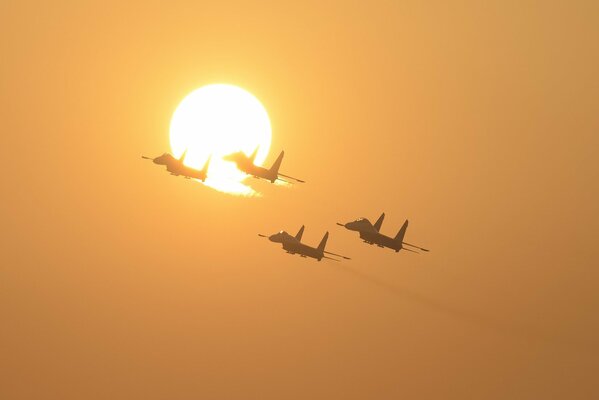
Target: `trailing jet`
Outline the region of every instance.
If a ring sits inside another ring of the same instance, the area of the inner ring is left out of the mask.
[[[426,252],[430,251],[421,247],[404,242],[404,238],[408,225],[408,220],[406,220],[395,237],[394,238],[381,234],[380,230],[385,216],[384,212],[373,225],[367,218],[360,218],[354,221],[343,224],[339,223],[336,224],[344,227],[349,230],[358,231],[362,240],[366,243],[371,245],[375,244],[379,247],[383,248],[386,247],[394,250],[398,252],[403,249],[409,251],[417,253],[418,252],[403,246],[406,245]]]
[[[293,183],[281,178],[282,177],[294,180],[295,182],[305,183],[305,181],[289,176],[282,174],[278,172],[284,155],[284,151],[282,151],[270,169],[255,165],[254,161],[258,151],[257,147],[249,157],[243,151],[236,152],[223,157],[224,160],[234,162],[239,170],[254,177],[268,180],[274,183],[277,179],[289,183]]]
[[[301,240],[304,230],[304,226],[302,226],[296,235],[292,236],[285,231],[281,231],[270,236],[259,234],[260,237],[264,237],[275,243],[281,243],[284,250],[290,254],[298,254],[302,257],[308,257],[313,258],[319,261],[323,258],[339,261],[338,259],[324,255],[326,254],[335,256],[350,260],[350,258],[342,255],[326,251],[325,248],[329,234],[327,231],[318,246],[314,248],[302,243]]]
[[[207,173],[211,158],[210,156],[201,170],[197,170],[183,164],[187,153],[186,149],[178,160],[169,153],[165,153],[162,155],[155,158],[144,156],[141,158],[151,160],[156,164],[161,165],[165,165],[168,172],[175,176],[182,176],[189,180],[190,178],[197,179],[203,182],[207,178]]]

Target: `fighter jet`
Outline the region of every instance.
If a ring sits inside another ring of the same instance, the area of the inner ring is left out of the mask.
[[[341,223],[336,224],[344,227],[349,230],[358,231],[362,240],[366,243],[371,245],[375,244],[379,247],[384,248],[386,247],[394,250],[398,252],[403,249],[407,251],[418,253],[418,252],[403,246],[406,245],[426,252],[430,251],[418,246],[407,243],[403,241],[408,225],[408,220],[406,220],[395,237],[394,238],[384,235],[379,232],[385,216],[384,212],[373,225],[367,218],[360,218],[354,221],[343,224]]]
[[[305,181],[286,175],[282,174],[278,172],[284,155],[284,151],[282,151],[270,169],[255,165],[254,161],[258,151],[257,147],[252,154],[248,157],[245,153],[241,151],[224,156],[223,160],[234,162],[239,170],[247,174],[260,179],[264,179],[268,180],[273,184],[277,179],[289,183],[293,183],[281,178],[282,177],[294,180],[295,182],[305,183]]]
[[[292,236],[285,231],[281,231],[270,236],[259,234],[260,237],[264,237],[275,243],[281,243],[284,250],[290,254],[298,254],[302,257],[306,258],[307,257],[313,258],[320,261],[324,258],[339,261],[338,259],[324,255],[326,254],[335,256],[350,260],[350,258],[342,255],[330,252],[325,250],[326,243],[330,232],[326,232],[318,247],[314,248],[302,243],[301,240],[304,230],[304,226],[302,226],[296,235]]]
[[[182,176],[187,179],[193,178],[194,179],[198,179],[203,182],[207,178],[207,173],[211,158],[210,156],[201,170],[197,170],[183,164],[188,150],[185,150],[180,158],[176,159],[172,154],[165,153],[155,158],[144,156],[141,158],[151,160],[156,164],[161,165],[165,165],[168,172],[175,176]]]

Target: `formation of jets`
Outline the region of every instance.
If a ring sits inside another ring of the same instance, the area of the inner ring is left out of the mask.
[[[396,252],[403,250],[415,253],[420,253],[416,250],[426,252],[430,250],[403,241],[409,224],[407,219],[394,237],[386,236],[380,232],[385,215],[383,212],[373,225],[367,218],[361,218],[345,223],[336,223],[338,225],[359,233],[359,237],[364,243],[394,250]],[[267,238],[272,242],[281,243],[283,250],[292,255],[297,254],[304,258],[313,258],[320,262],[323,258],[337,261],[341,259],[350,260],[350,258],[343,255],[326,251],[325,247],[329,236],[328,230],[317,247],[312,247],[301,242],[305,226],[302,226],[295,237],[283,230],[271,235],[258,234],[262,237]],[[305,183],[305,181],[279,173],[284,153],[280,153],[273,165],[268,169],[255,164],[255,158],[259,149],[257,148],[249,157],[243,152],[238,152],[222,157],[226,161],[234,162],[239,170],[251,176],[269,181],[273,183],[279,180],[290,183],[288,179],[301,183]],[[197,179],[201,181],[206,180],[211,158],[210,156],[201,170],[196,169],[183,165],[187,151],[185,151],[179,159],[168,153],[154,158],[142,156],[142,158],[151,160],[156,164],[166,166],[166,170],[173,176],[182,176],[187,179]]]
[[[336,223],[346,229],[359,232],[361,238],[365,243],[383,248],[389,248],[396,251],[405,250],[411,252],[418,253],[415,249],[427,252],[430,250],[405,242],[404,239],[408,225],[408,221],[406,220],[394,238],[381,234],[380,229],[385,216],[384,212],[375,223],[374,226],[367,218],[361,218],[344,224]],[[261,237],[267,238],[272,242],[281,243],[283,250],[290,254],[298,254],[302,257],[306,257],[313,258],[320,261],[324,258],[340,261],[341,260],[326,255],[330,255],[350,260],[350,258],[340,254],[325,251],[326,243],[330,232],[326,232],[318,247],[311,247],[301,242],[302,236],[305,228],[303,225],[295,236],[294,236],[283,230],[271,235],[257,234]],[[408,246],[412,248],[404,247]]]
[[[230,154],[224,157],[223,160],[234,162],[239,170],[249,175],[259,179],[264,179],[273,183],[278,180],[289,183],[294,183],[280,177],[289,179],[301,183],[305,183],[305,181],[297,178],[282,174],[279,171],[282,161],[284,155],[284,151],[281,152],[272,166],[268,169],[255,164],[255,158],[259,149],[257,147],[249,157],[242,151]],[[211,157],[211,155],[204,166],[201,170],[194,169],[185,165],[184,162],[187,151],[187,149],[179,159],[166,152],[160,156],[153,158],[152,157],[142,156],[143,159],[151,160],[156,164],[166,166],[167,171],[176,176],[182,176],[188,179],[192,178],[201,180],[202,182],[206,179]]]

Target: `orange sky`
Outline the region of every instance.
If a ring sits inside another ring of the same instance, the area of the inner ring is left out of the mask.
[[[599,3],[578,1],[428,2],[381,1],[350,5],[346,1],[281,3],[235,2],[61,2],[0,2],[0,102],[3,148],[0,266],[0,399],[333,399],[596,398],[599,349],[598,282],[599,179],[598,152]],[[239,85],[257,96],[268,110],[274,130],[269,165],[281,148],[287,152],[282,171],[309,181],[290,189],[252,182],[265,196],[251,199],[225,195],[193,182],[172,177],[138,157],[169,150],[168,127],[175,106],[192,90],[215,81]],[[334,223],[362,216],[374,219],[384,210],[387,215],[382,231],[393,236],[405,218],[411,219],[406,240],[433,249],[428,255],[400,254],[367,246]],[[330,250],[350,255],[354,260],[340,264],[295,258],[255,234],[287,229],[293,233],[306,223],[305,242],[315,245],[328,229]]]

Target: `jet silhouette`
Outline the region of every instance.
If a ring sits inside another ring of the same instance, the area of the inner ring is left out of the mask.
[[[398,252],[403,249],[407,251],[418,253],[419,252],[403,247],[406,245],[426,252],[430,251],[418,246],[407,243],[403,241],[408,225],[408,220],[406,220],[395,237],[394,238],[384,235],[379,232],[385,216],[384,212],[373,225],[367,218],[360,218],[354,221],[343,224],[339,223],[336,224],[344,227],[349,230],[358,231],[361,239],[366,243],[371,245],[375,244],[379,247],[384,248],[386,247],[394,250]]]
[[[336,261],[340,261],[340,260],[324,255],[327,254],[350,260],[350,258],[342,255],[326,251],[325,250],[326,243],[330,232],[326,232],[323,238],[318,246],[314,248],[302,243],[301,240],[304,230],[304,226],[302,226],[296,235],[292,236],[285,231],[281,231],[270,236],[259,234],[260,237],[264,237],[275,243],[281,243],[284,250],[290,254],[298,254],[302,257],[309,257],[320,261],[324,258]]]
[[[207,178],[207,173],[211,158],[210,156],[201,170],[198,170],[184,165],[184,161],[188,150],[185,150],[181,157],[177,159],[169,153],[165,153],[155,158],[144,156],[141,158],[151,160],[156,164],[161,165],[165,165],[168,172],[175,176],[182,176],[189,180],[191,178],[198,179],[203,182]]]
[[[301,183],[305,183],[305,181],[289,176],[282,174],[278,172],[284,155],[284,151],[282,151],[270,169],[255,165],[254,161],[258,151],[257,147],[249,157],[243,151],[236,152],[223,157],[223,160],[234,162],[239,170],[254,177],[268,180],[273,184],[277,179],[289,183],[293,183],[280,178],[281,177],[287,178]]]

